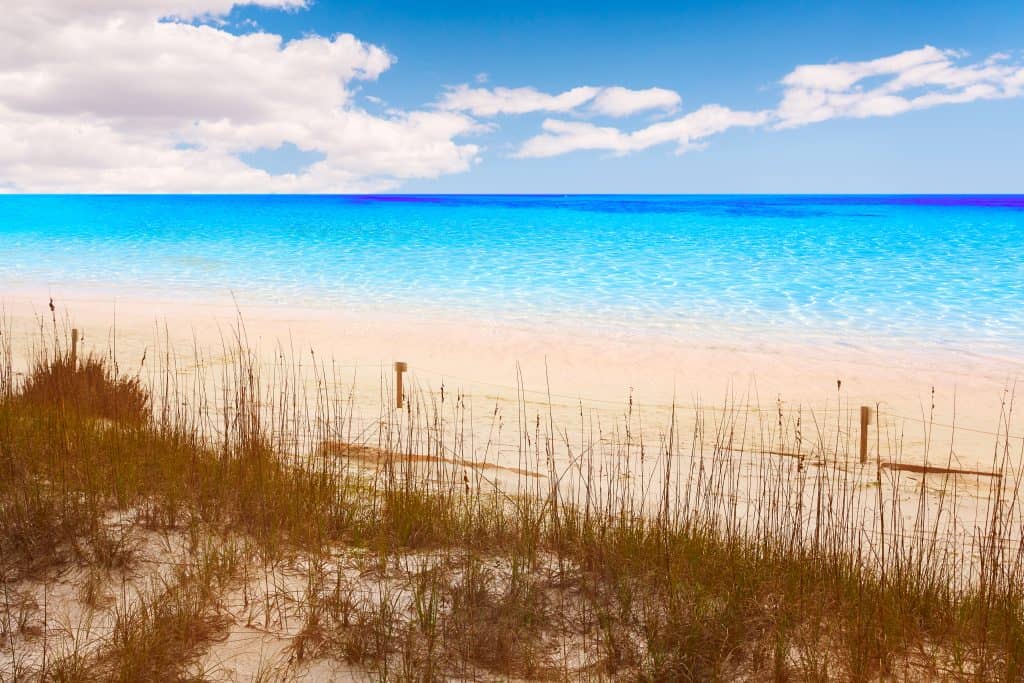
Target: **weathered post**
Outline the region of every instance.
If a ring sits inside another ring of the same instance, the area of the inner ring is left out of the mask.
[[[403,408],[404,400],[403,373],[407,371],[407,362],[394,362],[394,368],[396,375],[396,381],[395,385],[396,391],[396,408]]]
[[[71,343],[70,362],[72,370],[77,370],[77,347],[79,339],[79,331],[77,328],[73,328],[71,332]]]
[[[868,425],[870,424],[872,411],[869,406],[860,406],[860,463],[865,465],[867,461],[868,439]]]

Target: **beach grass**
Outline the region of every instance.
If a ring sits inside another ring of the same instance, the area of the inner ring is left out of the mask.
[[[251,678],[276,681],[323,674],[373,680],[958,680],[1020,680],[1024,675],[1020,456],[1008,434],[994,440],[993,472],[968,510],[955,474],[903,481],[901,471],[852,464],[854,434],[840,416],[832,426],[780,411],[769,420],[730,403],[694,418],[691,434],[673,417],[656,445],[630,434],[631,405],[624,408],[623,427],[576,444],[548,413],[520,405],[515,461],[488,461],[461,427],[459,398],[412,395],[401,410],[383,415],[374,432],[353,431],[347,400],[327,362],[300,368],[294,357],[280,356],[270,369],[257,361],[241,330],[226,344],[219,376],[188,382],[166,352],[126,373],[108,356],[73,357],[63,329],[55,321],[23,376],[13,366],[9,331],[0,337],[0,678],[16,680],[141,680],[216,679],[242,675],[212,652],[247,653],[244,635],[278,649],[246,670]],[[71,598],[64,589],[71,575],[77,587]]]

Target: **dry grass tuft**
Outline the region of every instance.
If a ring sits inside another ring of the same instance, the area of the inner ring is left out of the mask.
[[[541,633],[549,625],[551,608],[541,587],[539,577],[515,567],[509,576],[503,577],[474,557],[463,570],[460,580],[449,589],[450,610],[445,616],[445,636],[458,660],[506,675],[532,676],[538,672],[537,656]]]
[[[171,367],[155,373],[151,388],[92,358],[75,369],[58,353],[0,396],[0,578],[5,602],[0,607],[0,677],[70,680],[176,680],[189,677],[203,651],[233,628],[226,596],[242,584],[245,606],[263,600],[268,631],[275,613],[291,660],[259,671],[297,672],[317,661],[348,662],[384,680],[543,678],[652,681],[885,679],[1020,680],[1024,673],[1024,505],[1017,494],[1024,466],[1005,438],[992,484],[976,518],[955,508],[955,491],[944,489],[940,510],[922,485],[910,507],[898,472],[847,464],[841,423],[821,431],[812,469],[800,458],[774,456],[794,450],[791,424],[761,424],[758,448],[735,443],[743,411],[725,410],[710,435],[698,431],[683,445],[673,421],[656,461],[632,439],[594,439],[582,448],[556,453],[558,429],[524,417],[516,468],[478,467],[453,406],[422,403],[380,421],[374,443],[344,445],[337,396],[306,394],[294,365],[283,364],[265,386],[252,355],[240,347],[214,388],[180,385]],[[52,628],[50,613],[11,599],[28,580],[43,580],[70,564],[89,571],[79,599],[113,620],[93,649],[31,659]],[[133,575],[139,561],[133,535],[145,528],[188,538],[188,561],[173,564],[147,592],[112,597],[103,577]],[[285,564],[305,567],[305,588],[276,595],[266,577]],[[481,470],[516,476],[512,485],[484,483]],[[968,526],[970,535],[948,535],[945,519]],[[315,366],[317,393],[328,385],[325,369]],[[604,478],[579,453],[600,456]],[[242,539],[244,555],[226,538]],[[547,480],[522,473],[549,471]]]
[[[149,417],[150,397],[138,377],[129,378],[118,375],[106,359],[91,355],[74,363],[69,356],[62,355],[51,359],[38,359],[17,395],[17,399],[25,404],[40,407],[52,407],[75,412],[79,415],[109,420],[141,423]]]
[[[118,606],[113,631],[105,647],[98,654],[92,673],[110,681],[154,681],[186,680],[189,667],[203,648],[220,635],[229,623],[219,605],[219,596],[235,573],[234,556],[230,551],[208,549],[199,553],[194,561],[175,567],[172,576],[147,594],[136,596],[134,600]]]

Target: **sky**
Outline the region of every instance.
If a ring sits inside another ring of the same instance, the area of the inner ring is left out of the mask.
[[[1024,2],[671,2],[395,0],[387,3],[350,0],[40,0],[0,0],[0,192],[625,193],[1022,193],[1024,180]]]

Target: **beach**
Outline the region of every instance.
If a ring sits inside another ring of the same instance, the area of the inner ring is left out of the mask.
[[[1024,424],[1015,405],[1024,361],[1017,320],[1021,290],[990,226],[1021,227],[1020,211],[977,200],[948,214],[945,203],[866,199],[823,202],[857,224],[824,251],[803,239],[807,217],[826,218],[821,199],[717,200],[582,200],[552,209],[545,200],[344,201],[332,210],[315,200],[203,199],[205,213],[181,198],[44,200],[42,209],[31,200],[15,207],[31,230],[8,221],[0,319],[0,427],[11,477],[0,481],[5,600],[0,676],[63,670],[141,679],[181,673],[235,681],[260,677],[365,680],[399,668],[410,676],[501,680],[638,678],[646,674],[761,679],[772,669],[808,679],[827,669],[842,677],[1015,677],[1022,650],[1012,636],[1019,621]],[[963,252],[987,257],[989,269],[931,271],[936,262],[952,268],[968,257],[954,250],[881,254],[860,213],[880,204],[925,248],[972,216],[979,222]],[[742,224],[680,248],[661,222],[689,210],[688,225],[735,214],[772,239],[734,243]],[[626,246],[593,239],[581,252],[537,216],[560,227],[611,220]],[[515,239],[484,224],[498,219],[518,225]],[[724,269],[719,282],[701,281],[708,269]],[[471,226],[500,240],[489,246]],[[399,396],[395,364],[405,364]]]
[[[399,683],[1024,681],[1024,134],[1024,3],[935,3],[383,2],[320,0],[37,0],[5,3],[0,28],[0,683],[145,683],[167,681]]]
[[[83,348],[105,353],[116,339],[117,358],[123,369],[138,368],[146,351],[170,345],[186,368],[196,350],[230,364],[232,357],[221,353],[240,329],[268,366],[282,353],[301,362],[315,360],[336,368],[338,385],[354,391],[358,411],[367,423],[379,418],[381,391],[394,382],[393,362],[407,362],[406,385],[430,394],[460,392],[473,402],[485,430],[496,401],[508,409],[520,398],[547,413],[549,402],[560,424],[572,428],[581,410],[603,415],[611,424],[631,402],[646,415],[653,437],[663,430],[674,403],[682,417],[703,406],[705,410],[738,405],[771,416],[779,409],[804,412],[809,420],[840,409],[851,413],[866,405],[878,412],[881,427],[901,436],[904,460],[923,464],[925,438],[943,445],[932,457],[954,446],[958,464],[980,470],[991,464],[993,446],[1008,427],[1016,438],[1024,433],[1022,418],[1011,411],[1019,378],[1024,377],[1024,362],[1020,358],[969,353],[958,349],[875,347],[763,339],[753,332],[730,339],[632,332],[628,329],[595,332],[570,326],[513,324],[499,320],[398,312],[352,313],[342,310],[245,304],[243,295],[215,297],[203,303],[134,299],[129,295],[104,300],[57,293],[61,325],[78,327],[84,337]],[[20,339],[14,348],[27,351],[40,325],[49,326],[48,296],[7,298],[5,309]],[[219,373],[216,361],[195,372]]]

